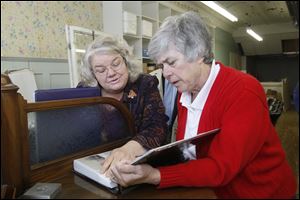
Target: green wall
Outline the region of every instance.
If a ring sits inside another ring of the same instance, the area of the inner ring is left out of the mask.
[[[215,52],[214,52],[216,60],[221,62],[226,65],[228,65],[230,64],[230,60],[229,56],[230,52],[233,52],[239,54],[238,47],[233,38],[231,34],[217,27],[216,29],[215,27],[214,37],[215,35]]]

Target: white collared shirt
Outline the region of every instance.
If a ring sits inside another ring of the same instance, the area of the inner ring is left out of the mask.
[[[175,86],[170,83],[166,78],[165,81],[163,101],[165,108],[165,112],[166,114],[169,118],[167,123],[170,125],[172,120],[173,110],[174,112],[174,106],[176,98],[177,90]]]
[[[191,93],[189,92],[183,92],[180,99],[180,103],[185,107],[187,108],[187,119],[185,132],[184,137],[186,139],[197,135],[199,122],[202,112],[210,91],[215,80],[219,72],[220,68],[219,64],[215,65],[215,61],[214,59],[211,67],[211,71],[207,80],[204,85],[200,91],[197,95],[193,102],[191,102]],[[184,156],[187,158],[192,159],[196,159],[196,152],[195,145],[191,145],[189,148],[184,150]]]

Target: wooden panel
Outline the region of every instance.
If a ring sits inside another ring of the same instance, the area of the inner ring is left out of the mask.
[[[49,60],[50,61],[40,62],[32,62],[34,61],[29,62],[30,67],[34,72],[37,78],[37,75],[40,81],[38,82],[37,80],[38,88],[39,89],[43,89],[62,88],[66,88],[70,87],[70,82],[69,69],[67,61],[62,62],[64,61],[57,62]]]
[[[29,184],[30,186],[36,183],[37,182],[50,182],[54,180],[64,176],[68,173],[72,172],[73,166],[73,160],[78,158],[97,153],[105,152],[106,151],[119,147],[127,142],[130,138],[126,138],[121,141],[115,142],[91,149],[87,150],[58,159],[52,161],[46,162],[41,163],[33,165],[30,170],[30,175]]]
[[[22,145],[20,133],[21,129],[19,116],[20,110],[18,106],[18,96],[17,92],[18,88],[14,85],[10,84],[6,84],[2,86],[2,80],[1,83],[1,174],[2,178],[1,183],[16,187],[16,194],[18,195],[22,193],[24,189],[24,179],[22,165]]]

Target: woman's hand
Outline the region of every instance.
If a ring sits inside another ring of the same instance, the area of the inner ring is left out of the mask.
[[[112,180],[117,183],[124,187],[129,187],[127,186],[143,183],[145,183],[157,185],[160,183],[160,174],[159,170],[147,164],[136,165],[132,165],[127,161],[121,161],[111,169],[112,176]]]
[[[110,155],[105,160],[102,166],[101,174],[102,173],[104,173],[107,177],[111,178],[112,176],[111,172],[111,168],[117,164],[121,161],[125,161],[125,160],[129,162],[135,159],[136,157],[141,155],[144,154],[145,150],[138,142],[132,140],[130,141],[121,147],[119,148],[114,149]]]

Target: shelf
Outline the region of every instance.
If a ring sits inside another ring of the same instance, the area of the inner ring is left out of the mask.
[[[150,42],[151,38],[152,37],[142,36],[143,41],[145,38],[145,40],[149,40]]]
[[[125,34],[123,35],[124,39],[140,39],[141,37],[137,35],[127,34]]]
[[[176,14],[180,14],[181,12],[168,5],[165,5],[160,2],[156,1],[133,1],[135,2],[127,1],[102,1],[103,15],[103,31],[110,34],[122,36],[133,49],[133,52],[136,58],[144,62],[153,62],[148,56],[144,57],[143,51],[148,48],[149,43],[152,37],[148,37],[152,34],[153,36],[158,29],[162,21],[167,17]],[[136,35],[130,34],[125,34],[123,28],[124,24],[124,19],[123,12],[126,11],[136,15],[137,19],[137,26]],[[143,22],[143,20],[148,22]]]
[[[143,19],[154,22],[157,22],[157,19],[151,18],[143,15],[142,18]]]

